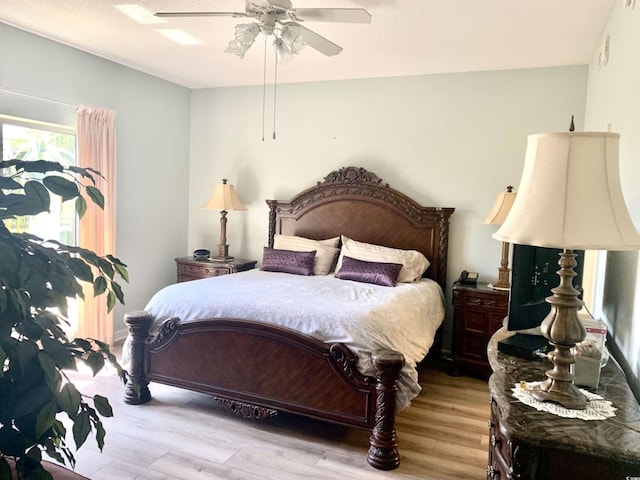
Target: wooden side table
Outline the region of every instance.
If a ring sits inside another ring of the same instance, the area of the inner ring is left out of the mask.
[[[211,260],[196,260],[192,257],[181,257],[175,259],[177,266],[177,281],[181,282],[229,274],[249,270],[255,268],[257,261],[253,260],[242,259],[236,258],[228,262],[222,262]]]
[[[450,373],[455,376],[459,375],[461,367],[469,369],[487,378],[492,373],[487,357],[487,346],[492,335],[501,327],[508,311],[509,292],[504,290],[495,290],[484,284],[473,286],[454,284],[453,289],[454,323],[452,350],[452,357],[453,361]]]

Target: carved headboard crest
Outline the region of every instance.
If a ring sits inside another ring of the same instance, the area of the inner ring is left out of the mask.
[[[381,179],[375,174],[366,170],[365,168],[359,167],[349,167],[344,167],[336,171],[332,172],[325,177],[323,182],[317,182],[318,187],[324,183],[328,184],[345,183],[369,183],[383,186],[387,188],[390,186],[386,183],[383,184]]]

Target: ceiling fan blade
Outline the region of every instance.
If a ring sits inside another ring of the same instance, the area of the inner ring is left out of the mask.
[[[299,9],[291,9],[289,12],[293,14],[296,19],[304,21],[318,21],[331,22],[354,23],[371,23],[372,16],[367,10],[355,8],[301,8]]]
[[[253,7],[266,8],[268,8],[270,5],[269,1],[265,0],[246,0],[245,2],[245,6],[246,10],[248,10]]]
[[[158,12],[153,15],[160,17],[224,17],[233,17],[237,18],[246,17],[250,17],[255,16],[244,12],[243,12]]]
[[[311,47],[327,56],[333,56],[339,54],[343,48],[314,32],[295,22],[286,22],[281,25],[290,28],[299,33],[303,36],[305,44]]]

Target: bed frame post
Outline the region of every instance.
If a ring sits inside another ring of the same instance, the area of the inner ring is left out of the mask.
[[[377,392],[376,401],[375,424],[370,437],[370,447],[368,453],[368,463],[375,468],[383,470],[391,470],[397,468],[400,463],[398,448],[398,442],[395,425],[396,393],[398,389],[397,383],[400,372],[405,363],[404,357],[401,353],[390,350],[382,350],[372,354],[372,362],[376,369],[377,384],[376,388]]]
[[[148,387],[149,381],[146,377],[144,369],[144,342],[148,334],[148,330],[152,320],[151,316],[146,311],[136,311],[124,314],[124,323],[128,326],[129,336],[129,340],[124,344],[129,350],[128,352],[130,360],[129,374],[125,389],[124,400],[126,404],[141,404],[147,402],[152,398]]]
[[[269,208],[268,229],[268,241],[267,245],[269,248],[273,248],[276,229],[277,206],[278,202],[275,200],[267,200],[266,202]]]

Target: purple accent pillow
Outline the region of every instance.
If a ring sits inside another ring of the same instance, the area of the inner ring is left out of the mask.
[[[273,249],[268,247],[264,247],[263,254],[263,261],[261,266],[261,270],[268,271],[289,273],[301,275],[313,275],[314,259],[316,254],[315,250],[307,252],[303,252],[287,250]]]
[[[340,269],[335,275],[336,278],[356,281],[394,287],[398,277],[403,264],[374,262],[359,260],[345,256]]]

